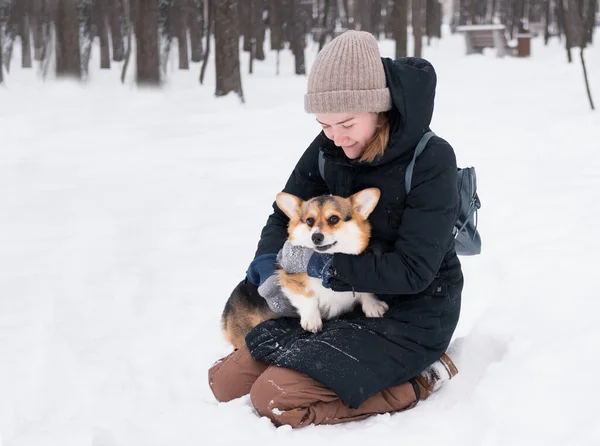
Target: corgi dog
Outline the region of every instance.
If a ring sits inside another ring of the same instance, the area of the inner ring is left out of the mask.
[[[305,201],[291,194],[282,192],[277,195],[276,202],[279,208],[289,217],[288,232],[288,240],[292,245],[310,248],[320,253],[341,253],[355,255],[362,253],[368,245],[371,233],[371,229],[368,218],[380,199],[380,190],[376,188],[367,188],[347,198],[333,195],[323,195]],[[309,277],[306,272],[290,273],[279,267],[276,272],[283,294],[297,310],[302,328],[315,334],[322,329],[323,320],[332,319],[351,310],[359,302],[366,317],[381,317],[389,306],[371,293],[357,292],[337,292],[324,287],[321,279]],[[240,282],[229,297],[222,315],[222,325],[226,339],[237,349],[245,345],[245,336],[252,328],[265,320],[279,317],[269,309],[264,298],[259,295],[255,287],[245,281]]]
[[[276,201],[281,210],[289,217],[288,238],[291,244],[311,248],[320,253],[340,253],[357,255],[365,250],[369,242],[371,229],[367,219],[380,199],[380,190],[376,188],[367,188],[347,198],[332,195],[316,197],[305,202],[298,197],[285,193],[278,194]],[[307,273],[289,273],[282,269],[277,270],[283,294],[298,311],[301,325],[305,330],[315,333],[322,329],[322,319],[331,319],[351,310],[359,302],[366,317],[381,317],[388,308],[387,304],[375,297],[372,293],[346,292],[339,292],[323,287],[322,279],[309,277]]]

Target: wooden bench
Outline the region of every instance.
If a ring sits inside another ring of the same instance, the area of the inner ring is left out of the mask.
[[[509,43],[506,34],[506,28],[504,24],[491,25],[466,25],[457,27],[457,32],[461,32],[465,35],[466,51],[467,55],[471,54],[482,53],[485,48],[496,48],[497,57],[503,57],[507,54],[512,55],[516,55],[516,45]]]

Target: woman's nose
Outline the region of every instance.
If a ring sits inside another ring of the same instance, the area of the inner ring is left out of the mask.
[[[334,142],[336,146],[340,147],[345,143],[347,139],[345,135],[341,135],[340,133],[336,133],[335,135],[334,133]]]

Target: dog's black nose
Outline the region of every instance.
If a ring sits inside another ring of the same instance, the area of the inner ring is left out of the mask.
[[[319,245],[323,242],[324,238],[323,234],[321,233],[313,233],[312,236],[312,240],[315,245]]]

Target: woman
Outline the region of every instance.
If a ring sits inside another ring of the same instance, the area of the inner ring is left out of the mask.
[[[298,263],[298,254],[310,276],[321,278],[325,286],[337,291],[373,292],[391,307],[382,318],[366,318],[359,309],[339,319],[325,322],[321,332],[314,334],[302,330],[297,317],[284,317],[264,322],[253,329],[246,338],[247,345],[215,364],[209,372],[210,386],[218,400],[225,401],[247,394],[260,415],[269,417],[276,425],[330,424],[365,418],[375,414],[408,410],[458,372],[446,352],[459,318],[463,277],[454,246],[453,229],[458,209],[457,168],[453,148],[440,137],[432,138],[414,166],[411,190],[407,197],[404,187],[405,171],[422,136],[428,131],[433,111],[436,80],[435,70],[426,60],[415,58],[381,59],[376,39],[368,32],[348,31],[330,42],[318,55],[309,75],[304,110],[314,115],[323,129],[298,162],[283,190],[305,200],[321,194],[348,196],[369,186],[381,189],[381,200],[369,218],[372,228],[370,248],[362,255],[304,253],[282,248],[287,238],[287,218],[276,205],[262,232],[256,255],[247,272],[247,280],[255,285],[273,309],[282,309],[277,303],[273,275],[275,257],[281,250],[284,269]],[[323,179],[319,169],[319,151],[325,158]]]

